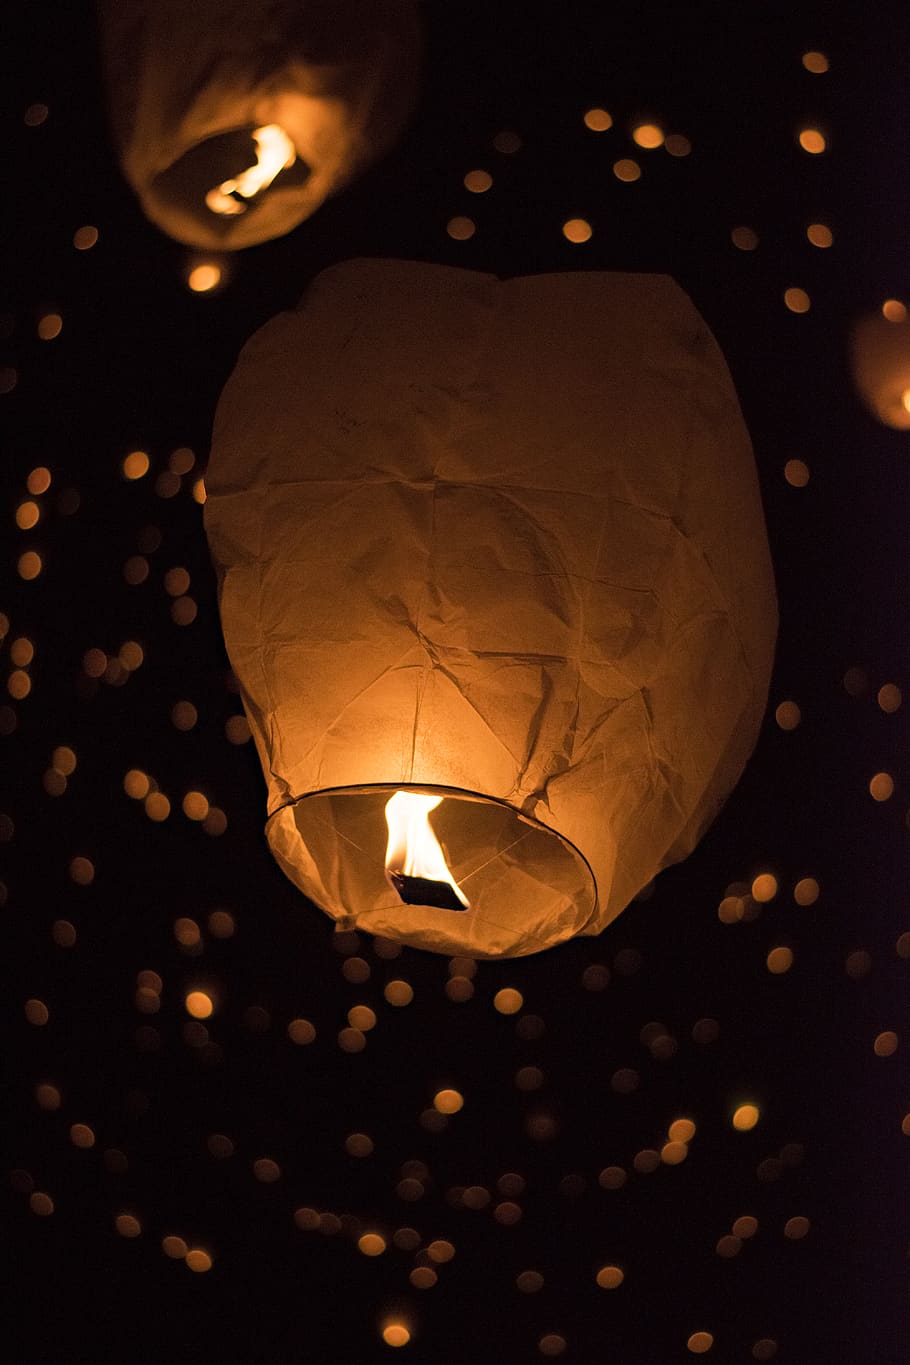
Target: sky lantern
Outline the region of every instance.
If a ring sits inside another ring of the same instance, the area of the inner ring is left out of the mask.
[[[883,425],[896,430],[910,430],[910,324],[905,306],[899,300],[887,300],[880,311],[863,317],[854,327],[851,340],[853,374],[856,387],[865,405]]]
[[[584,272],[511,279],[404,261],[355,260],[320,274],[296,311],[279,315],[249,341],[219,403],[207,481],[206,525],[218,572],[223,631],[269,787],[267,841],[288,877],[340,924],[440,952],[486,957],[528,954],[605,927],[659,869],[688,855],[736,782],[755,743],[766,700],[776,629],[775,592],[751,447],[724,359],[694,306],[668,276]]]
[[[289,232],[394,142],[415,100],[420,42],[415,0],[308,0],[191,0],[100,0],[100,23],[111,122],[124,174],[139,197],[146,215],[173,238],[196,247],[231,249],[246,247]]]

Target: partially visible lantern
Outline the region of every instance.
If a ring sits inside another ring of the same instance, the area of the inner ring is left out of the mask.
[[[750,445],[723,357],[692,304],[669,277],[597,273],[554,274],[508,280],[435,265],[360,259],[319,276],[296,312],[280,315],[249,341],[220,402],[207,481],[206,524],[219,575],[223,629],[269,786],[268,841],[288,877],[341,924],[434,950],[483,957],[526,954],[607,925],[660,868],[689,853],[735,783],[753,747],[765,704],[776,626],[773,580]],[[411,824],[425,847],[410,847]]]
[[[851,340],[853,373],[857,389],[866,406],[883,425],[898,430],[910,430],[910,326],[906,307],[896,300],[888,300],[881,311],[863,318],[854,327]]]
[[[415,0],[165,0],[99,0],[110,115],[124,172],[149,218],[175,239],[199,247],[230,249],[245,247],[287,233],[394,142],[415,100],[420,42]]]

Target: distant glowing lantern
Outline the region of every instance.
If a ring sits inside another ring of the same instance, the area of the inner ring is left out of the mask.
[[[894,300],[889,300],[881,311],[861,319],[854,328],[852,336],[852,365],[856,387],[866,406],[883,425],[898,430],[910,430],[910,326],[905,309]]]
[[[197,247],[236,249],[286,234],[393,144],[415,100],[420,41],[415,0],[175,0],[100,0],[101,29],[112,123],[122,166],[148,217],[172,237]]]
[[[224,634],[269,786],[268,841],[288,877],[340,924],[444,953],[483,957],[527,954],[606,926],[662,866],[687,856],[737,780],[754,743],[764,708],[776,626],[774,588],[752,455],[728,372],[712,337],[686,297],[668,277],[593,273],[554,274],[508,280],[434,265],[362,259],[321,274],[297,311],[277,317],[248,343],[219,406],[207,481],[206,524],[219,575]]]

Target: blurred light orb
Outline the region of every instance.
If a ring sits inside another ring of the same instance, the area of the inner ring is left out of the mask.
[[[464,1102],[463,1097],[457,1089],[442,1089],[436,1093],[433,1100],[434,1108],[441,1114],[450,1115],[458,1112],[462,1109]]]
[[[593,235],[593,231],[589,222],[582,218],[573,218],[568,220],[563,224],[562,231],[565,238],[573,244],[581,244],[590,240]]]
[[[744,1132],[749,1131],[755,1127],[760,1117],[760,1110],[755,1104],[747,1103],[737,1107],[732,1116],[732,1124],[737,1131]]]
[[[651,123],[644,123],[635,127],[632,132],[632,137],[635,143],[644,149],[656,149],[664,143],[665,135],[659,125]]]
[[[810,154],[815,155],[823,153],[826,149],[827,144],[825,136],[820,130],[811,127],[802,129],[798,136],[799,143],[803,150]]]
[[[382,1338],[386,1345],[397,1348],[407,1345],[411,1338],[411,1334],[408,1328],[401,1322],[387,1324],[382,1330]]]
[[[214,1009],[213,999],[205,992],[201,990],[195,990],[186,994],[184,1003],[187,1013],[196,1019],[205,1019],[212,1016]]]
[[[209,293],[217,289],[222,282],[223,276],[222,267],[217,263],[210,260],[192,265],[186,275],[186,283],[191,292],[198,293]]]
[[[802,314],[808,312],[811,306],[811,301],[807,291],[798,287],[788,287],[784,293],[784,303],[788,310],[797,314]]]
[[[591,131],[600,132],[608,130],[613,126],[613,120],[609,112],[601,108],[593,108],[585,112],[584,121],[586,127]]]

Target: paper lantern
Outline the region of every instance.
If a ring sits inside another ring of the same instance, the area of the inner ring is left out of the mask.
[[[100,20],[111,120],[123,170],[149,218],[173,238],[197,247],[239,249],[287,233],[392,144],[415,100],[420,42],[415,0],[139,0],[100,0]]]
[[[278,316],[248,343],[220,401],[207,480],[206,526],[219,575],[222,625],[269,787],[268,843],[289,878],[339,923],[438,951],[483,957],[526,954],[604,927],[660,868],[688,854],[739,777],[756,737],[765,703],[776,625],[774,589],[750,444],[722,355],[691,303],[668,277],[596,273],[555,274],[509,280],[433,265],[361,259],[319,275],[297,311]],[[422,829],[428,849],[410,847],[408,825]]]
[[[883,311],[862,318],[854,327],[852,337],[852,363],[856,387],[865,405],[882,424],[896,430],[910,430],[910,325],[905,307],[896,300],[888,300]]]

